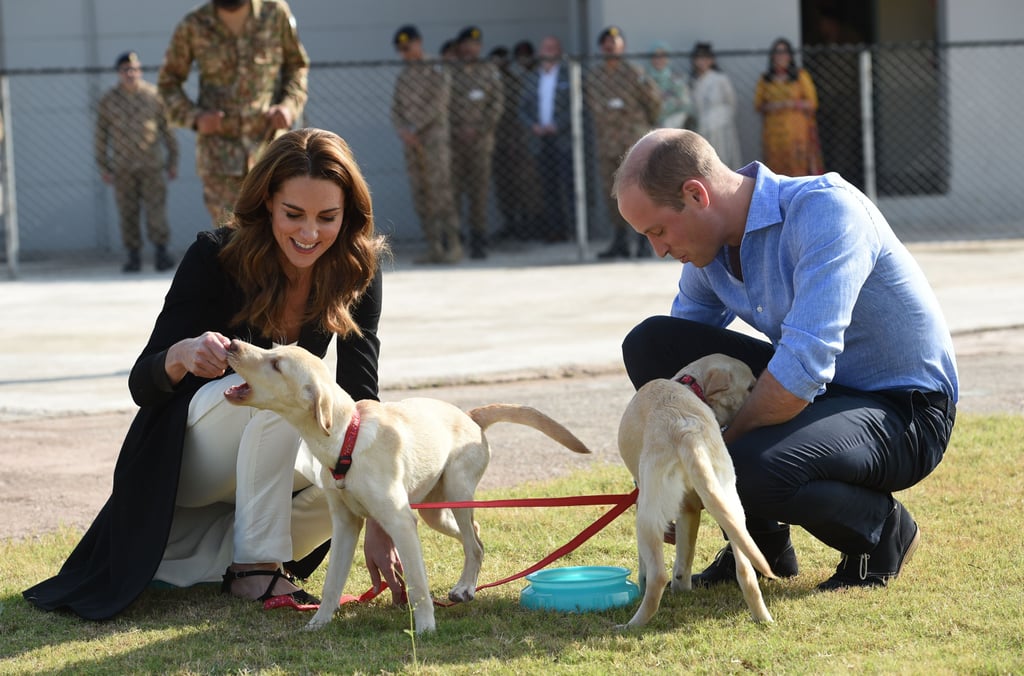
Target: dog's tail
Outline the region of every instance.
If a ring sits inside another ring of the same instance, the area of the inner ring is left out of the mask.
[[[475,408],[468,411],[468,415],[484,430],[496,423],[503,422],[519,424],[531,427],[543,433],[555,441],[576,453],[587,454],[592,453],[575,435],[562,425],[545,414],[531,407],[519,405],[498,403]]]
[[[761,574],[770,579],[777,579],[759,548],[746,529],[744,511],[735,490],[728,493],[714,487],[719,483],[706,453],[694,453],[692,469],[696,485],[694,488],[700,497],[704,507],[726,533],[732,546],[742,551]],[[704,438],[696,443],[705,443]]]

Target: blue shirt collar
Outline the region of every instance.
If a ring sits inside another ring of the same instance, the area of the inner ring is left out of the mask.
[[[780,177],[763,164],[755,161],[737,170],[741,175],[755,179],[755,185],[745,227],[745,233],[753,232],[765,228],[782,223],[783,217],[780,205]]]

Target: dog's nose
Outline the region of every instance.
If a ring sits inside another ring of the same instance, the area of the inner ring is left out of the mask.
[[[229,353],[233,353],[239,351],[238,341],[233,339],[232,339],[226,349]]]

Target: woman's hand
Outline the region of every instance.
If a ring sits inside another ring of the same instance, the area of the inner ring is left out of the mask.
[[[176,384],[188,373],[204,378],[212,379],[223,376],[227,368],[227,348],[231,340],[217,332],[208,331],[195,338],[184,339],[175,344],[168,350],[165,365],[165,369],[172,383]]]
[[[364,554],[366,566],[370,574],[372,584],[375,592],[379,592],[382,579],[392,591],[392,605],[405,605],[408,600],[404,580],[404,572],[401,562],[390,537],[374,519],[367,519],[364,541]]]

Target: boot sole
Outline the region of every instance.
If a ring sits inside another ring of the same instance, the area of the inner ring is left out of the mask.
[[[921,529],[918,527],[903,557],[893,578],[899,577],[902,572],[904,565],[909,562],[919,545],[921,536]]]

